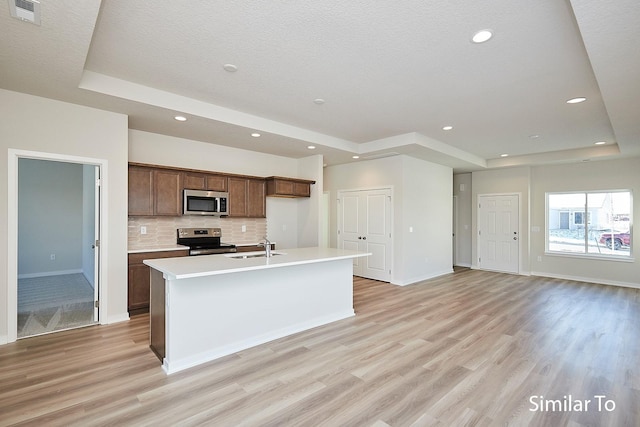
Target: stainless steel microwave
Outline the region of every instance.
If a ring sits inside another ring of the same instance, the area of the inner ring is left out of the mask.
[[[220,192],[197,190],[184,189],[183,206],[183,215],[199,215],[222,216],[228,216],[228,202],[229,196],[227,192]]]

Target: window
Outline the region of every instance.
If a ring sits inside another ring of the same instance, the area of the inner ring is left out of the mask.
[[[590,256],[623,257],[631,257],[631,252],[632,196],[630,191],[610,191],[604,192],[547,193],[547,251],[553,253],[560,253]]]

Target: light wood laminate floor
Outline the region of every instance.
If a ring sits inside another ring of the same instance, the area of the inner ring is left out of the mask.
[[[354,278],[356,316],[247,350],[170,376],[165,375],[156,356],[148,349],[148,316],[142,315],[120,324],[92,327],[25,339],[0,347],[0,425],[90,425],[337,426],[495,426],[640,426],[640,290],[551,279],[466,270],[406,287]],[[206,334],[208,325],[193,325]],[[582,411],[577,410],[578,399],[583,402]]]

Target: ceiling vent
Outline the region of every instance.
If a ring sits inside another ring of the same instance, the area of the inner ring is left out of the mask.
[[[40,25],[40,2],[36,0],[8,0],[11,16],[17,19],[38,25]]]

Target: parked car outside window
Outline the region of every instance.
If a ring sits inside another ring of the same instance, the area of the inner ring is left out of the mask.
[[[630,232],[614,232],[613,237],[613,248],[616,250],[620,249],[623,246],[630,246]],[[612,240],[611,233],[604,233],[600,235],[599,242],[605,244],[608,248],[612,249]]]

